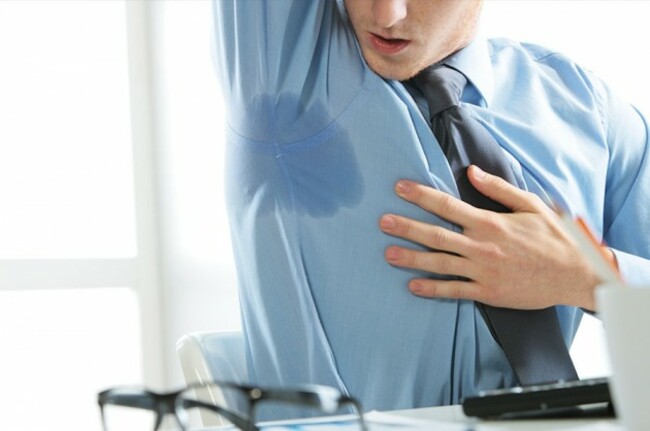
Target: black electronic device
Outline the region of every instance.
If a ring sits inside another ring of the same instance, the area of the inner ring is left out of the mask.
[[[517,387],[480,392],[477,396],[467,397],[462,404],[464,413],[468,416],[474,416],[486,419],[513,419],[555,417],[578,417],[615,416],[611,401],[608,378],[593,378],[584,380],[566,381],[522,387]]]

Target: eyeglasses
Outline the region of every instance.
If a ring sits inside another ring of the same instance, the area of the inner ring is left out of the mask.
[[[215,382],[206,384],[192,385],[179,391],[160,393],[143,388],[123,387],[111,388],[98,393],[98,399],[104,431],[132,430],[155,431],[160,429],[189,431],[202,429],[207,426],[233,425],[243,431],[259,431],[260,421],[283,421],[316,416],[324,416],[341,415],[341,421],[357,426],[360,431],[366,431],[360,402],[332,387],[319,385],[304,385],[291,388],[263,388],[226,382]],[[174,420],[164,422],[166,418]]]

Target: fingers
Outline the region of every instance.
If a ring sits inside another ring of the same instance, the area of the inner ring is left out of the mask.
[[[524,211],[539,211],[541,207],[545,207],[542,201],[535,195],[520,189],[497,176],[485,172],[477,166],[473,165],[468,168],[468,176],[473,186],[481,193],[511,209],[513,212]]]
[[[461,226],[469,226],[481,220],[481,216],[482,210],[476,208],[448,194],[432,188],[407,180],[401,180],[396,183],[395,189],[396,193],[402,198],[417,205],[426,210],[444,219]]]
[[[392,214],[386,214],[380,220],[380,228],[385,233],[412,241],[433,249],[464,255],[470,249],[471,241],[466,236],[438,226],[425,223]]]
[[[487,290],[482,288],[479,284],[471,281],[449,280],[419,279],[414,279],[409,284],[409,289],[413,294],[424,297],[453,299],[472,300],[484,303],[489,303],[489,295]]]
[[[425,252],[394,246],[389,246],[385,252],[385,258],[390,264],[406,268],[418,269],[437,274],[452,275],[470,278],[468,260],[464,257],[442,252]]]

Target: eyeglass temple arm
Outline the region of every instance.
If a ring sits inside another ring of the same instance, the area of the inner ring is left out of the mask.
[[[340,404],[348,404],[352,405],[357,412],[362,431],[367,431],[367,426],[364,418],[363,413],[362,407],[359,401],[354,398],[350,397],[345,397],[340,400]]]
[[[110,404],[144,409],[156,411],[158,402],[150,396],[144,396],[140,394],[128,395],[120,394],[118,395],[110,394],[100,395],[98,402],[101,407],[105,404],[111,403]]]

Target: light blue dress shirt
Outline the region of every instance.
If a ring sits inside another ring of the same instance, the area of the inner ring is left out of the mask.
[[[415,245],[383,234],[377,226],[382,213],[395,213],[458,230],[456,226],[398,198],[392,190],[397,179],[408,178],[458,196],[451,171],[422,111],[400,82],[383,80],[366,66],[340,4],[333,1],[243,1],[217,0],[215,6],[217,64],[228,109],[227,197],[237,269],[250,379],[264,385],[287,385],[304,382],[333,385],[359,398],[366,409],[394,409],[455,403],[478,390],[514,384],[514,377],[506,359],[472,302],[415,297],[407,289],[407,282],[421,272],[389,266],[382,257],[390,244]],[[535,46],[504,40],[477,40],[452,58],[453,65],[465,73],[471,83],[463,97],[464,104],[494,136],[517,175],[520,186],[583,217],[614,250],[623,273],[629,282],[650,282],[650,204],[650,180],[647,125],[637,111],[611,92],[601,81],[560,54]],[[569,307],[557,307],[566,343],[570,343],[579,323],[582,311]]]

